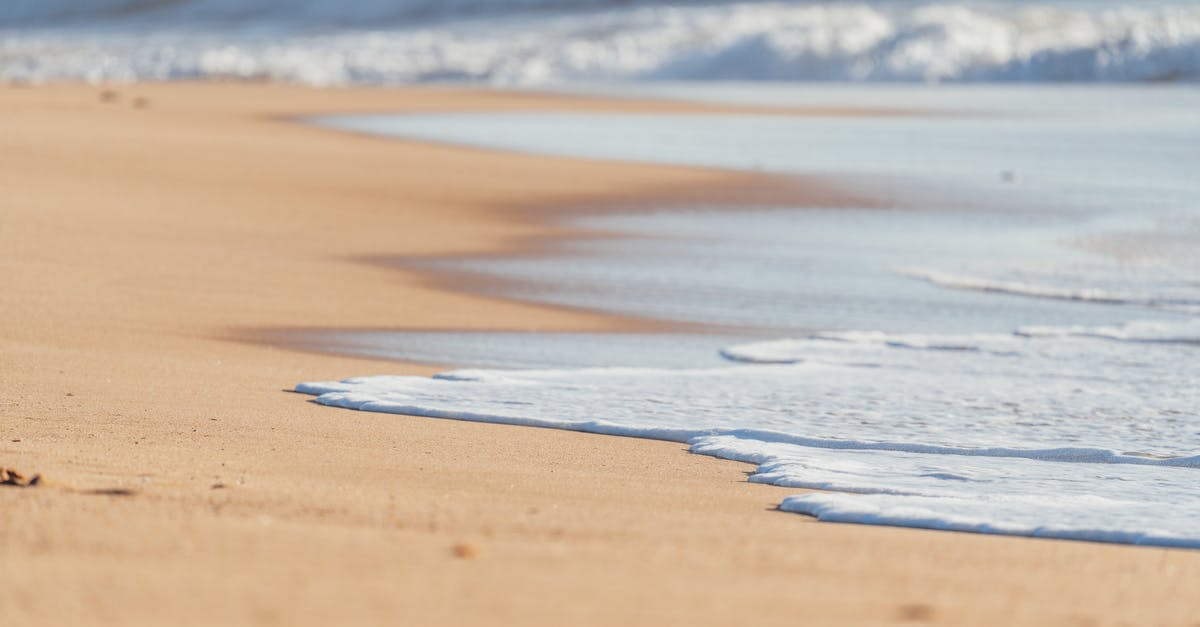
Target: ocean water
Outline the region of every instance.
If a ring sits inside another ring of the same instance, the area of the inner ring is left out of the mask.
[[[469,366],[434,377],[370,376],[296,386],[328,406],[657,438],[689,443],[693,452],[758,464],[750,480],[824,491],[796,493],[780,508],[833,521],[1199,548],[1200,478],[1200,154],[1200,90],[1190,86],[1062,87],[771,86],[638,84],[623,93],[730,102],[894,103],[970,115],[808,119],[774,116],[691,116],[474,114],[321,118],[317,123],[358,131],[548,154],[815,174],[889,198],[886,208],[702,207],[574,218],[576,225],[635,237],[569,240],[539,258],[414,260],[407,263],[487,277],[495,295],[690,323],[700,331],[667,336],[506,333],[345,333],[323,339],[349,352]]]
[[[269,79],[323,85],[464,81],[511,85],[557,84],[567,81],[675,79],[961,82],[966,81],[1195,82],[1200,76],[1200,7],[1193,1],[1140,0],[847,1],[451,0],[8,0],[0,4],[0,80],[37,82],[59,80]]]

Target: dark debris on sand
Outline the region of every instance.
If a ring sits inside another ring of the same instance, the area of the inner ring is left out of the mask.
[[[42,481],[41,474],[36,474],[31,477],[27,477],[21,473],[13,469],[4,467],[0,467],[0,485],[19,487],[34,487]]]

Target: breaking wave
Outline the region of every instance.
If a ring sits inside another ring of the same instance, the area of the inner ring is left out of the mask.
[[[763,2],[709,3],[596,0],[464,0],[354,1],[102,0],[87,2],[21,0],[0,5],[0,79],[12,81],[250,78],[327,85],[463,81],[502,84],[540,84],[563,81],[665,79],[910,81],[925,82],[994,81],[1192,81],[1200,79],[1200,7],[1190,4],[1087,2],[855,2]]]

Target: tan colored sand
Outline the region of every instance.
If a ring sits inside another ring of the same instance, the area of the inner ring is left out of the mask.
[[[534,218],[573,206],[702,198],[834,197],[836,189],[695,169],[637,166],[511,155],[368,138],[310,128],[283,120],[283,116],[334,111],[565,110],[679,111],[682,105],[450,90],[321,90],[263,85],[148,85],[117,88],[111,99],[86,86],[0,88],[0,466],[47,478],[36,488],[0,486],[0,625],[394,624],[881,624],[899,622],[994,625],[1198,624],[1200,553],[826,524],[771,510],[789,490],[745,483],[748,466],[691,455],[670,443],[333,410],[283,391],[299,381],[426,368],[302,353],[244,341],[258,329],[321,326],[457,328],[615,329],[635,323],[448,292],[419,277],[362,259],[383,256],[500,251],[558,233]]]

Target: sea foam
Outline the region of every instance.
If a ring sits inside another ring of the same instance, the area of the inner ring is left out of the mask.
[[[431,378],[387,376],[299,384],[297,391],[315,395],[317,402],[343,408],[564,429],[687,442],[693,452],[758,464],[751,480],[789,487],[837,491],[841,494],[801,495],[784,500],[781,509],[814,515],[825,520],[1200,548],[1193,521],[1200,512],[1200,495],[1192,488],[1200,461],[1200,439],[1191,424],[1199,399],[1194,384],[1200,377],[1190,343],[1143,344],[1093,333],[1048,333],[939,335],[844,332],[725,348],[726,353],[750,364],[700,369],[600,368],[537,370],[459,370]]]

